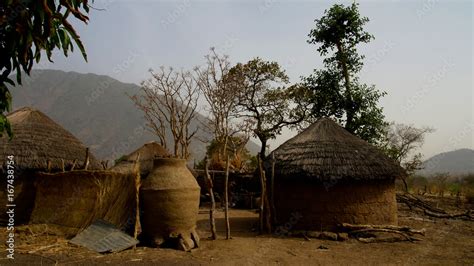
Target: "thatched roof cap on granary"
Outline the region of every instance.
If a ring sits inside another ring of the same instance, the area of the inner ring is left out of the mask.
[[[145,144],[136,150],[122,158],[112,169],[113,171],[124,172],[128,172],[132,170],[135,163],[139,153],[140,173],[146,176],[153,168],[153,163],[155,158],[163,158],[170,157],[169,153],[163,146],[158,143],[153,141]]]
[[[19,169],[44,170],[48,168],[48,161],[51,161],[51,170],[62,170],[62,158],[64,162],[66,169],[71,166],[76,159],[76,168],[83,166],[86,155],[86,148],[76,137],[56,123],[42,112],[28,107],[24,107],[9,114],[7,117],[12,127],[13,133],[13,137],[10,141],[5,133],[0,139],[0,162],[4,167],[8,155],[14,155],[15,166]],[[89,169],[100,169],[100,164],[91,153],[89,156]]]
[[[286,142],[272,152],[275,157],[275,177],[295,179],[300,178],[305,178],[323,181],[344,179],[351,180],[389,179],[404,176],[405,172],[400,166],[374,146],[347,131],[329,118],[321,118],[302,132]],[[271,153],[268,158],[273,158]]]

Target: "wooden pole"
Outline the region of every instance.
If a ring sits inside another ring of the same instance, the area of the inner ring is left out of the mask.
[[[64,159],[61,159],[61,164],[62,172],[65,172],[65,163]]]
[[[230,225],[228,212],[229,212],[228,208],[229,204],[228,195],[228,188],[229,170],[229,161],[230,159],[228,154],[227,156],[226,166],[225,183],[225,212],[226,230],[226,239],[230,239],[231,238],[230,233]]]
[[[205,160],[205,173],[207,182],[208,190],[210,194],[211,200],[211,205],[209,213],[211,232],[211,238],[212,240],[216,240],[217,238],[215,221],[214,214],[216,205],[215,202],[213,190],[213,183],[211,178],[209,174],[208,163],[208,159],[206,155]]]
[[[52,165],[51,160],[48,159],[47,162],[47,172],[50,173],[52,168]]]
[[[134,229],[134,238],[137,239],[139,232],[141,227],[140,222],[139,193],[141,185],[140,166],[139,157],[140,159],[140,153],[138,153],[137,156],[135,163],[134,169],[135,177],[136,200],[135,224]],[[134,245],[134,250],[136,247],[136,245]]]
[[[259,230],[261,234],[264,232],[264,205],[265,191],[265,187],[263,173],[262,164],[262,160],[259,153],[257,160],[258,158],[258,165],[260,178],[261,188],[260,204],[259,219]]]
[[[89,148],[86,148],[86,155],[83,168],[84,170],[88,170],[87,169],[89,165]]]
[[[264,189],[265,193],[264,202],[264,212],[265,226],[266,232],[270,234],[272,232],[271,221],[271,210],[268,193],[267,184],[266,174],[264,170],[262,170],[263,176]]]
[[[71,167],[71,171],[73,171],[77,163],[77,159],[74,159],[74,160]]]
[[[274,203],[274,184],[275,166],[275,153],[272,153],[272,157],[271,176],[271,189],[270,187],[271,193],[271,200],[270,198],[271,211],[274,225],[276,222],[276,214],[275,216],[276,211]]]

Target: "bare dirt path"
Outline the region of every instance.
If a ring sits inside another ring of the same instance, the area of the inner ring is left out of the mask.
[[[365,244],[352,239],[342,242],[312,239],[308,241],[302,238],[280,237],[273,235],[259,236],[254,230],[259,217],[255,212],[246,210],[231,210],[232,240],[225,240],[223,211],[217,212],[217,224],[219,239],[215,241],[208,240],[209,233],[208,216],[203,209],[199,216],[198,229],[202,239],[200,248],[189,252],[184,252],[167,249],[158,249],[139,247],[135,250],[128,250],[115,254],[98,254],[70,244],[64,239],[59,239],[55,236],[22,230],[18,235],[17,249],[14,263],[20,265],[101,265],[105,264],[116,265],[150,265],[154,264],[167,265],[311,265],[343,264],[360,265],[397,265],[401,264],[410,265],[415,264],[434,265],[474,265],[474,222],[442,219],[431,220],[413,220],[413,214],[401,206],[399,213],[399,224],[419,228],[426,228],[426,235],[421,242],[376,243]],[[5,259],[6,252],[1,252],[0,257],[0,265],[10,265],[13,261]],[[0,239],[3,243],[5,235],[1,234]]]

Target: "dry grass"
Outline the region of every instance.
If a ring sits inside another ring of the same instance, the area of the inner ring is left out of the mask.
[[[345,179],[354,180],[391,179],[405,175],[403,169],[374,146],[347,131],[332,120],[326,118],[322,118],[299,134],[286,142],[272,152],[275,156],[275,178],[301,178],[324,181],[337,181]]]

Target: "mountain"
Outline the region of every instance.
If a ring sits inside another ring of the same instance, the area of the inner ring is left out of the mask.
[[[474,173],[474,150],[470,149],[460,149],[453,151],[447,152],[436,155],[423,162],[424,169],[417,172],[418,174],[428,176],[433,175],[437,173],[448,173],[452,175],[462,175],[470,173]]]
[[[146,123],[140,110],[137,109],[127,95],[133,95],[140,91],[137,84],[123,83],[108,76],[92,74],[83,74],[75,72],[67,72],[56,70],[34,70],[29,77],[25,74],[22,85],[10,89],[13,97],[13,110],[26,106],[30,106],[43,112],[72,133],[86,145],[90,148],[97,158],[111,161],[123,155],[131,152],[145,143],[159,139],[146,129]],[[190,150],[195,161],[204,158],[206,144],[198,140],[191,142]],[[199,125],[198,121],[205,121],[205,117],[199,114],[196,120],[191,122],[191,129],[196,129]],[[200,130],[197,135],[201,139],[211,139],[211,134]],[[249,148],[253,154],[258,148],[255,143],[249,143]]]

